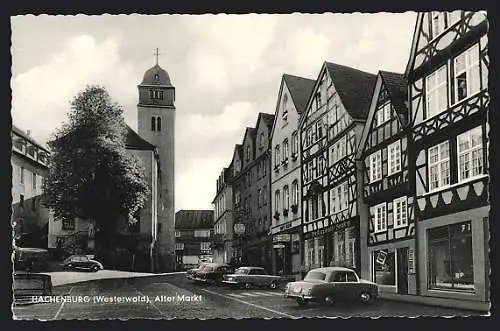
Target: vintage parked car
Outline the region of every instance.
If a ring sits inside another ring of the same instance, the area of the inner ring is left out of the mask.
[[[211,284],[217,284],[221,283],[224,278],[224,276],[233,272],[232,268],[225,264],[215,263],[206,263],[200,267],[200,269],[195,272],[190,278],[192,280],[196,282]]]
[[[62,262],[62,266],[66,269],[75,270],[84,270],[96,272],[103,269],[103,265],[99,261],[92,259],[86,255],[71,255]]]
[[[16,304],[20,304],[24,302],[29,303],[31,298],[34,296],[48,296],[52,295],[52,287],[51,276],[46,274],[34,273],[14,272],[14,279],[13,285],[14,303]]]
[[[223,282],[226,284],[247,288],[248,289],[254,287],[268,287],[272,289],[277,289],[280,285],[281,277],[268,274],[264,268],[260,267],[239,267],[234,273],[225,276]]]
[[[352,270],[348,268],[338,267],[325,267],[310,270],[302,281],[291,282],[286,285],[284,297],[287,298],[295,299],[299,305],[304,306],[311,302],[317,302],[331,305],[340,300],[360,301],[363,303],[372,303],[378,296],[378,287],[375,283],[365,280],[359,279],[358,275]]]
[[[194,268],[188,269],[186,272],[186,276],[188,279],[192,279],[192,278],[198,270],[200,270],[201,267],[207,263],[205,262],[201,262],[199,265]]]
[[[14,268],[19,271],[23,270],[28,272],[35,271],[47,271],[49,264],[49,254],[47,250],[39,248],[34,248],[16,247],[14,250],[15,254],[14,259]]]

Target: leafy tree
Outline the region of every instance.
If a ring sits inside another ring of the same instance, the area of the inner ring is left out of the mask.
[[[67,122],[62,125],[48,143],[51,153],[49,161],[49,173],[45,181],[44,196],[45,205],[52,209],[56,220],[76,217],[95,221],[95,254],[107,265],[114,234],[128,222],[132,223],[136,222],[134,215],[144,204],[147,198],[148,188],[144,170],[139,160],[126,151],[125,141],[126,127],[121,106],[112,101],[107,91],[101,86],[88,86],[72,100]]]

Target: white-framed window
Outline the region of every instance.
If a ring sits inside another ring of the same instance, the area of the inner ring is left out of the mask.
[[[347,140],[345,135],[332,145],[330,151],[330,155],[331,163],[332,165],[340,160],[346,156],[347,156]]]
[[[292,183],[292,204],[294,205],[298,205],[299,197],[299,192],[298,181],[296,180],[295,179]]]
[[[449,148],[449,141],[444,142],[439,144],[428,149],[428,154],[429,188],[431,191],[441,187],[444,187],[450,184],[450,171]]]
[[[283,161],[287,160],[289,155],[289,145],[288,138],[284,138],[286,139],[283,142]]]
[[[289,189],[288,185],[285,185],[283,189],[283,208],[284,210],[288,210],[289,208]]]
[[[325,166],[325,162],[324,158],[320,155],[317,159],[317,176],[322,176]]]
[[[443,65],[435,71],[426,77],[426,118],[432,117],[440,113],[446,109],[448,105],[448,98],[447,75],[447,65]]]
[[[177,238],[181,237],[181,231],[176,230],[175,233],[175,237]]]
[[[309,181],[313,179],[314,177],[313,173],[314,169],[314,165],[313,160],[310,160],[309,162],[305,164],[305,167],[306,181]]]
[[[176,243],[175,246],[175,250],[184,250],[184,243]]]
[[[250,147],[248,144],[246,147],[246,160],[249,161],[250,159]]]
[[[386,203],[384,202],[374,207],[374,220],[375,232],[381,232],[386,230],[387,228],[387,222]]]
[[[370,171],[370,182],[372,183],[377,181],[381,179],[382,177],[382,155],[381,150],[378,150],[370,155],[369,157]]]
[[[292,134],[292,154],[297,154],[299,149],[299,146],[298,135],[297,131],[294,131]]]
[[[330,213],[332,214],[337,213],[344,210],[348,208],[349,198],[348,189],[349,187],[347,181],[341,184],[330,190]]]
[[[391,175],[401,171],[401,144],[400,140],[398,140],[388,146],[388,158],[389,162],[388,167],[388,175]]]
[[[265,147],[265,136],[263,132],[261,132],[260,137],[260,146],[261,148]]]
[[[277,190],[275,192],[275,212],[279,212],[280,208],[280,192],[281,191]]]
[[[404,196],[393,200],[393,215],[394,227],[397,228],[407,226],[408,222],[407,209],[407,198],[408,197]]]
[[[391,103],[388,101],[386,102],[378,108],[377,113],[377,126],[379,126],[386,122],[390,119],[391,115]]]
[[[475,128],[457,136],[458,162],[458,182],[463,181],[473,177],[483,175],[484,168],[482,134],[482,127],[480,126]]]
[[[209,238],[210,236],[210,230],[195,230],[194,233],[194,237],[196,237]]]
[[[454,101],[458,102],[480,91],[480,80],[479,57],[479,45],[477,43],[454,59],[454,86],[455,90]]]
[[[305,145],[307,148],[307,146],[311,145],[313,138],[312,139],[313,134],[312,127],[309,127],[306,131],[306,141]]]
[[[203,253],[204,252],[210,251],[210,247],[211,243],[209,242],[201,242],[200,245],[200,249]]]
[[[280,149],[279,145],[276,145],[275,148],[275,165],[279,165],[280,161]]]
[[[32,173],[32,188],[34,191],[37,187],[37,177],[36,173]]]
[[[323,120],[321,119],[316,122],[316,133],[317,131],[316,139],[319,139],[323,137],[324,135]]]

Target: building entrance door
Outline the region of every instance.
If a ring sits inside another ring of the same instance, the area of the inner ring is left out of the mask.
[[[408,294],[408,247],[407,247],[397,249],[397,290],[398,294]]]

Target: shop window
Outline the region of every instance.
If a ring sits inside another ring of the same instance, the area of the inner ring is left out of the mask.
[[[443,289],[473,291],[474,287],[472,241],[471,221],[436,228],[427,230],[428,242],[428,281],[430,289]]]
[[[384,285],[396,286],[395,263],[395,252],[388,252],[388,250],[382,250],[373,252],[374,264],[374,280],[378,285]]]

